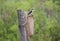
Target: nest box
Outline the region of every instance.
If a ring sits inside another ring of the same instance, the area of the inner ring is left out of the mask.
[[[28,15],[27,20],[27,30],[29,36],[30,34],[30,36],[34,34],[34,22],[33,15]]]

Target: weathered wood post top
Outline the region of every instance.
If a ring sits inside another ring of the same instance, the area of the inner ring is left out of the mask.
[[[28,13],[22,10],[17,10],[18,16],[18,24],[19,28],[20,36],[21,39],[19,40],[24,41],[30,41],[30,37],[34,32],[34,22],[33,17],[32,13],[31,15],[32,11],[28,12]]]

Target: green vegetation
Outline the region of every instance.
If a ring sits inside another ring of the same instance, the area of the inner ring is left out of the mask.
[[[32,15],[34,15],[35,25],[34,23],[35,27],[35,34],[31,37],[31,41],[60,41],[60,18],[59,20],[60,16],[60,0],[0,0],[0,41],[19,41],[19,37],[18,28],[18,20],[17,11],[18,9],[22,9],[27,11],[33,8],[35,8],[34,14]]]

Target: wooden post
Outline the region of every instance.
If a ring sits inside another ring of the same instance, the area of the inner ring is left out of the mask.
[[[32,12],[32,10],[29,12],[28,13],[23,11],[24,10],[17,10],[18,16],[19,29],[21,41],[30,41],[30,36],[34,34],[34,22]]]
[[[27,37],[26,28],[26,22],[27,24],[26,20],[27,22],[27,17],[23,10],[18,10],[17,9],[18,17],[19,29],[21,41],[28,41]]]

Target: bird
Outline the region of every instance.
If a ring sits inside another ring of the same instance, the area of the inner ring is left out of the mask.
[[[34,10],[34,8],[32,9],[28,12],[28,15],[32,15],[32,14]]]

